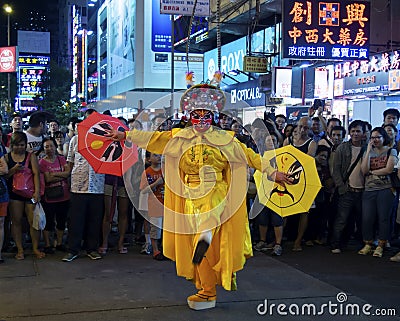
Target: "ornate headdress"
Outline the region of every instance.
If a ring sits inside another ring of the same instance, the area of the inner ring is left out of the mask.
[[[218,78],[220,82],[221,77],[219,77],[221,73],[217,72],[214,76],[212,83],[212,85],[205,83],[192,86],[184,92],[181,98],[180,103],[182,110],[186,110],[189,111],[197,109],[205,109],[213,111],[221,111],[224,107],[226,100],[224,92],[216,86],[215,87],[214,83],[219,84],[219,82],[214,80]]]

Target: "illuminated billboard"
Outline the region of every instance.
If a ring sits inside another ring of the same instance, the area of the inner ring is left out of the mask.
[[[393,52],[386,52],[374,55],[370,57],[369,61],[348,61],[336,64],[334,69],[335,81],[335,96],[340,96],[361,95],[387,92],[390,90],[400,90],[400,52],[396,50]]]
[[[174,45],[177,46],[180,44],[185,43],[188,39],[188,33],[190,25],[191,17],[187,16],[178,16],[174,18],[174,38],[175,42]],[[190,34],[190,39],[205,34],[208,30],[208,22],[207,18],[201,17],[193,17],[193,21]]]
[[[172,60],[171,49],[171,23],[170,16],[161,14],[159,8],[160,4],[159,0],[144,1],[144,27],[143,31],[144,35],[143,49],[143,88],[160,89],[166,89],[171,87],[171,64]],[[174,89],[186,89],[185,74],[187,70],[187,58],[185,53],[174,53]],[[189,54],[189,69],[194,72],[196,78],[196,82],[200,82],[203,78],[203,54]],[[159,41],[162,34],[164,45]],[[150,25],[151,28],[145,27]],[[139,64],[138,60],[136,63]]]
[[[369,55],[370,19],[370,3],[363,1],[352,1],[348,0],[334,1],[303,0],[299,1],[283,0],[283,57],[293,59],[310,59],[315,60],[319,59],[324,60],[328,59],[341,60],[357,60],[368,59]]]
[[[176,15],[184,15],[191,16],[193,12],[194,4],[195,2],[192,0],[164,0],[158,1],[159,7],[159,12],[163,14]],[[198,17],[203,16],[201,17],[210,16],[210,0],[204,0],[199,2],[196,1],[196,7],[194,15]]]
[[[107,82],[109,87],[113,85],[111,92],[111,95],[126,91],[133,89],[133,81],[127,82],[127,78],[132,77],[135,72],[134,64],[135,58],[135,51],[140,48],[135,49],[135,25],[136,1],[130,0],[126,1],[110,0],[108,6],[108,23],[107,27],[108,33],[108,48],[109,56]]]
[[[18,110],[28,111],[29,110],[33,110],[37,107],[33,100],[34,97],[41,94],[43,79],[45,73],[50,65],[50,58],[47,56],[25,55],[20,55],[18,59],[18,78],[19,86],[17,104]]]

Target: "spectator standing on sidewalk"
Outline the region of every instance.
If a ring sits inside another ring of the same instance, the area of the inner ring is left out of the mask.
[[[314,158],[317,147],[317,143],[313,139],[309,137],[312,122],[309,117],[302,117],[299,121],[297,126],[294,131],[293,140],[286,139],[283,145],[291,144],[296,148],[306,154]],[[307,213],[299,213],[299,219],[298,223],[297,236],[294,242],[293,251],[302,251],[302,247],[301,245],[305,231],[307,227],[308,215]],[[287,219],[288,226],[295,224],[296,216],[292,216]]]
[[[350,140],[339,145],[335,153],[332,176],[339,194],[338,199],[338,207],[336,216],[333,227],[331,244],[332,248],[332,253],[336,254],[340,253],[343,246],[343,233],[348,223],[349,216],[353,216],[351,230],[354,230],[354,222],[356,223],[357,233],[361,232],[362,195],[364,188],[364,177],[361,171],[361,158],[365,149],[362,144],[365,128],[365,123],[360,120],[354,120],[349,126]]]
[[[25,132],[27,136],[28,141],[27,146],[27,152],[37,152],[41,147],[44,136],[47,132],[48,125],[47,124],[47,117],[45,113],[41,112],[34,112],[29,119],[29,127]]]
[[[258,214],[257,218],[259,230],[260,241],[254,246],[254,250],[263,252],[272,249],[272,255],[277,256],[282,256],[282,247],[281,245],[282,241],[283,227],[284,221],[282,217],[270,209],[266,206],[260,204],[257,197],[250,211],[262,211]],[[260,149],[260,154],[262,154],[266,151],[270,151],[278,148],[278,138],[276,134],[272,132],[261,135],[264,141],[260,141],[259,147]],[[267,240],[268,226],[272,225],[274,230],[275,240],[273,244],[268,244]],[[254,215],[249,215],[252,217]]]
[[[378,221],[378,245],[373,253],[373,257],[382,257],[385,245],[390,236],[390,222],[391,210],[394,198],[391,188],[392,186],[389,174],[393,172],[394,167],[397,162],[397,151],[389,147],[389,138],[385,130],[381,127],[377,127],[372,130],[369,142],[367,148],[362,160],[361,167],[362,172],[365,176],[365,189],[362,199],[363,204],[362,213],[362,234],[365,245],[358,253],[362,255],[368,255],[372,250],[372,245],[374,237],[374,230],[376,217]]]
[[[44,198],[42,203],[46,216],[46,225],[43,231],[43,236],[45,244],[44,250],[46,254],[50,254],[54,253],[54,247],[60,251],[65,251],[65,247],[63,244],[63,237],[66,224],[69,206],[70,193],[67,179],[70,175],[70,168],[63,155],[58,155],[56,151],[56,144],[54,138],[45,138],[43,142],[43,149],[46,155],[39,162],[40,171],[44,174],[45,182],[46,182]],[[51,197],[46,191],[46,189],[57,187],[57,186],[61,188],[63,192],[63,195],[56,197]],[[52,237],[56,229],[56,239],[51,244]]]
[[[151,164],[143,173],[140,185],[141,193],[147,195],[148,199],[148,219],[150,223],[150,236],[153,253],[153,258],[157,260],[165,260],[163,254],[160,250],[161,236],[161,231],[163,224],[163,215],[164,193],[164,180],[161,167],[161,155],[159,154],[151,153],[149,160]]]
[[[389,108],[383,112],[383,116],[384,120],[383,125],[392,124],[398,129],[398,134],[397,132],[396,140],[399,141],[400,139],[400,131],[398,125],[399,120],[400,116],[400,111],[396,108]]]
[[[69,262],[77,258],[81,249],[81,243],[85,233],[84,245],[88,256],[93,260],[101,259],[101,257],[97,250],[99,246],[99,242],[101,227],[104,211],[104,190],[105,174],[97,174],[84,157],[78,151],[78,134],[71,139],[67,160],[71,168],[71,193],[69,215],[68,240],[68,252],[62,260],[66,262]]]
[[[22,132],[23,130],[23,126],[22,115],[19,113],[14,112],[11,116],[10,127],[11,125],[12,131],[12,132],[7,135],[7,140],[6,147],[10,147],[11,137],[11,135],[15,132]]]
[[[22,219],[25,212],[30,228],[30,233],[32,240],[32,246],[34,255],[39,259],[45,257],[45,253],[41,252],[38,247],[39,245],[40,231],[33,228],[33,212],[37,202],[40,200],[40,181],[39,176],[40,174],[38,162],[35,154],[27,152],[27,137],[25,133],[21,132],[16,132],[12,134],[10,146],[12,150],[5,156],[9,170],[7,175],[8,181],[8,187],[10,199],[9,206],[9,210],[11,217],[11,225],[13,237],[17,247],[17,253],[15,257],[18,260],[22,260],[25,258],[22,240]],[[32,171],[35,190],[32,199],[20,196],[13,192],[12,193],[13,177],[14,174],[24,169],[26,163]]]
[[[5,222],[5,218],[7,215],[7,209],[9,200],[9,196],[6,181],[4,175],[8,174],[8,167],[4,157],[4,153],[0,149],[0,186],[1,184],[0,191],[0,264],[4,263],[4,259],[2,257],[1,253],[3,245],[4,239],[4,233],[5,231],[4,226]]]

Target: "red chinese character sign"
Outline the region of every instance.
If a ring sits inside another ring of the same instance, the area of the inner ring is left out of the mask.
[[[363,1],[340,0],[327,2],[315,0],[303,1],[283,0],[283,58],[298,59],[324,60],[328,59],[347,60],[357,60],[368,59],[369,55],[370,11],[370,3]]]
[[[0,72],[16,72],[17,64],[16,65],[17,57],[17,47],[1,47],[0,50]]]

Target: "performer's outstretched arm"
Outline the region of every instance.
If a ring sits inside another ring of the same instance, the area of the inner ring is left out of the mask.
[[[164,149],[168,142],[172,137],[171,131],[166,131],[162,132],[156,131],[141,131],[134,129],[129,132],[120,132],[113,129],[109,131],[109,133],[104,135],[115,141],[120,141],[126,139],[131,141],[136,144],[140,147],[144,149],[153,153],[160,154],[164,154]]]

